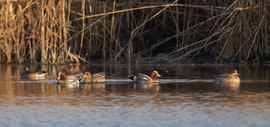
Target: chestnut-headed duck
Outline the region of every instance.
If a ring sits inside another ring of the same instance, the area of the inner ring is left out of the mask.
[[[46,71],[32,70],[28,68],[26,68],[24,72],[21,73],[21,78],[40,78],[44,77],[48,75]]]
[[[135,82],[146,82],[144,83],[151,82],[158,82],[158,79],[157,81],[156,77],[160,77],[162,75],[159,75],[157,71],[153,71],[150,76],[150,78],[148,75],[140,73],[136,73],[130,72],[134,75],[130,77],[129,78]]]
[[[81,76],[75,73],[76,72],[71,72],[64,68],[65,69],[61,69],[63,70],[59,73],[58,82],[59,83],[79,83],[81,79]]]
[[[91,75],[90,72],[85,72],[85,73],[82,79],[85,81],[83,82],[104,82],[105,80],[106,73],[102,72],[96,73]]]
[[[213,80],[215,82],[240,82],[240,78],[238,77],[239,75],[236,70],[232,70],[230,74],[223,74],[214,76],[210,75],[210,76]]]

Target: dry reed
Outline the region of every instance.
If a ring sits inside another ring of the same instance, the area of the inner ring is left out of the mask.
[[[167,62],[171,62],[180,61],[184,59],[192,60],[195,58],[213,58],[217,61],[227,60],[232,61],[238,60],[249,61],[258,61],[269,57],[270,42],[268,41],[269,31],[269,11],[270,2],[265,0],[258,0],[254,1],[244,0],[238,0],[218,1],[214,0],[204,1],[190,0],[192,1],[176,0],[151,0],[147,1],[135,0],[132,1],[114,0],[101,1],[95,0],[20,0],[16,1],[12,0],[0,1],[0,37],[1,61],[6,63],[15,62],[19,63],[26,62],[40,62],[45,64],[64,63],[68,61],[78,63],[81,61],[86,62],[91,60],[90,58],[108,58],[111,60],[138,60],[146,57],[152,60],[166,58],[170,58]],[[161,53],[167,53],[161,57],[157,57],[151,58]]]

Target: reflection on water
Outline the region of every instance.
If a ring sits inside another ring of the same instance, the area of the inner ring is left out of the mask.
[[[236,82],[213,82],[212,85],[213,88],[216,89],[224,90],[229,91],[237,91],[239,88],[240,83],[238,82],[234,83]]]
[[[154,92],[159,91],[160,85],[157,83],[136,83],[132,84],[134,85],[134,90],[142,92]]]
[[[24,80],[37,81],[41,80],[45,80],[46,78],[44,76],[40,77],[34,76],[21,76],[20,78]]]
[[[59,91],[60,91],[63,92],[61,91],[75,92],[79,92],[80,90],[80,84],[78,83],[64,83],[60,84],[57,85],[56,83],[57,87],[58,86]]]
[[[81,90],[88,91],[100,91],[98,92],[102,91],[105,91],[105,87],[106,89],[105,84],[81,84],[80,87],[84,89]]]
[[[103,126],[270,126],[270,108],[270,83],[268,80],[270,70],[268,66],[261,68],[255,68],[248,66],[214,66],[180,65],[176,66],[168,65],[135,65],[130,66],[122,64],[118,65],[65,66],[33,65],[30,69],[39,69],[47,71],[49,74],[44,81],[29,82],[25,81],[20,78],[20,73],[24,70],[24,66],[14,66],[12,65],[0,67],[0,126]],[[76,70],[93,72],[93,73],[102,71],[107,72],[107,78],[110,83],[86,84],[64,84],[58,85],[55,83],[58,72],[64,67]],[[130,70],[149,74],[153,69],[157,70],[163,77],[160,78],[161,83],[144,84],[129,82],[128,78]],[[233,68],[238,68],[242,82],[237,84],[212,82],[208,75],[224,73]],[[122,83],[112,82],[114,81],[123,81]]]

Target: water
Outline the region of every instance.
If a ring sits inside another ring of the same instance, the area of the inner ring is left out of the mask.
[[[135,65],[117,64],[105,65],[101,64],[99,65],[84,65],[80,66],[70,65],[63,66],[47,65],[29,65],[33,69],[41,69],[49,72],[49,76],[45,79],[37,81],[29,81],[20,79],[20,74],[26,66],[24,65],[0,65],[0,126],[24,126],[28,127],[37,126],[102,126],[202,126],[270,126],[270,79],[270,67],[266,65],[265,66],[214,64],[201,65],[195,64],[169,65],[163,64],[147,65]],[[105,84],[82,84],[78,87],[66,86],[60,86],[55,83],[58,72],[64,67],[74,70],[89,71],[93,73],[103,71],[107,72],[107,79]],[[153,70],[157,70],[162,76],[159,84],[155,85],[135,84],[131,83],[128,77],[131,71],[141,72],[148,74]],[[229,73],[233,69],[237,69],[241,77],[241,84],[217,84],[207,77],[211,74]]]

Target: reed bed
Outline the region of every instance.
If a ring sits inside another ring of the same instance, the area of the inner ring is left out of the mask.
[[[188,1],[180,0],[150,0],[146,1],[138,0],[127,1],[123,0],[33,0],[6,0],[0,2],[0,50],[1,62],[9,63],[14,62],[20,63],[25,62],[40,62],[44,64],[50,64],[70,62],[87,62],[94,58],[101,58],[113,61],[119,60],[138,61],[144,58],[151,58],[150,61],[166,58],[168,63],[186,60],[191,61],[195,59],[201,59],[212,58],[216,61],[234,61],[238,60],[245,61],[258,61],[269,58],[270,44],[268,40],[269,32],[269,19],[270,15],[269,11],[270,1],[264,0],[229,0],[225,1],[211,0],[192,0]],[[164,54],[160,57],[155,57],[161,54]]]

